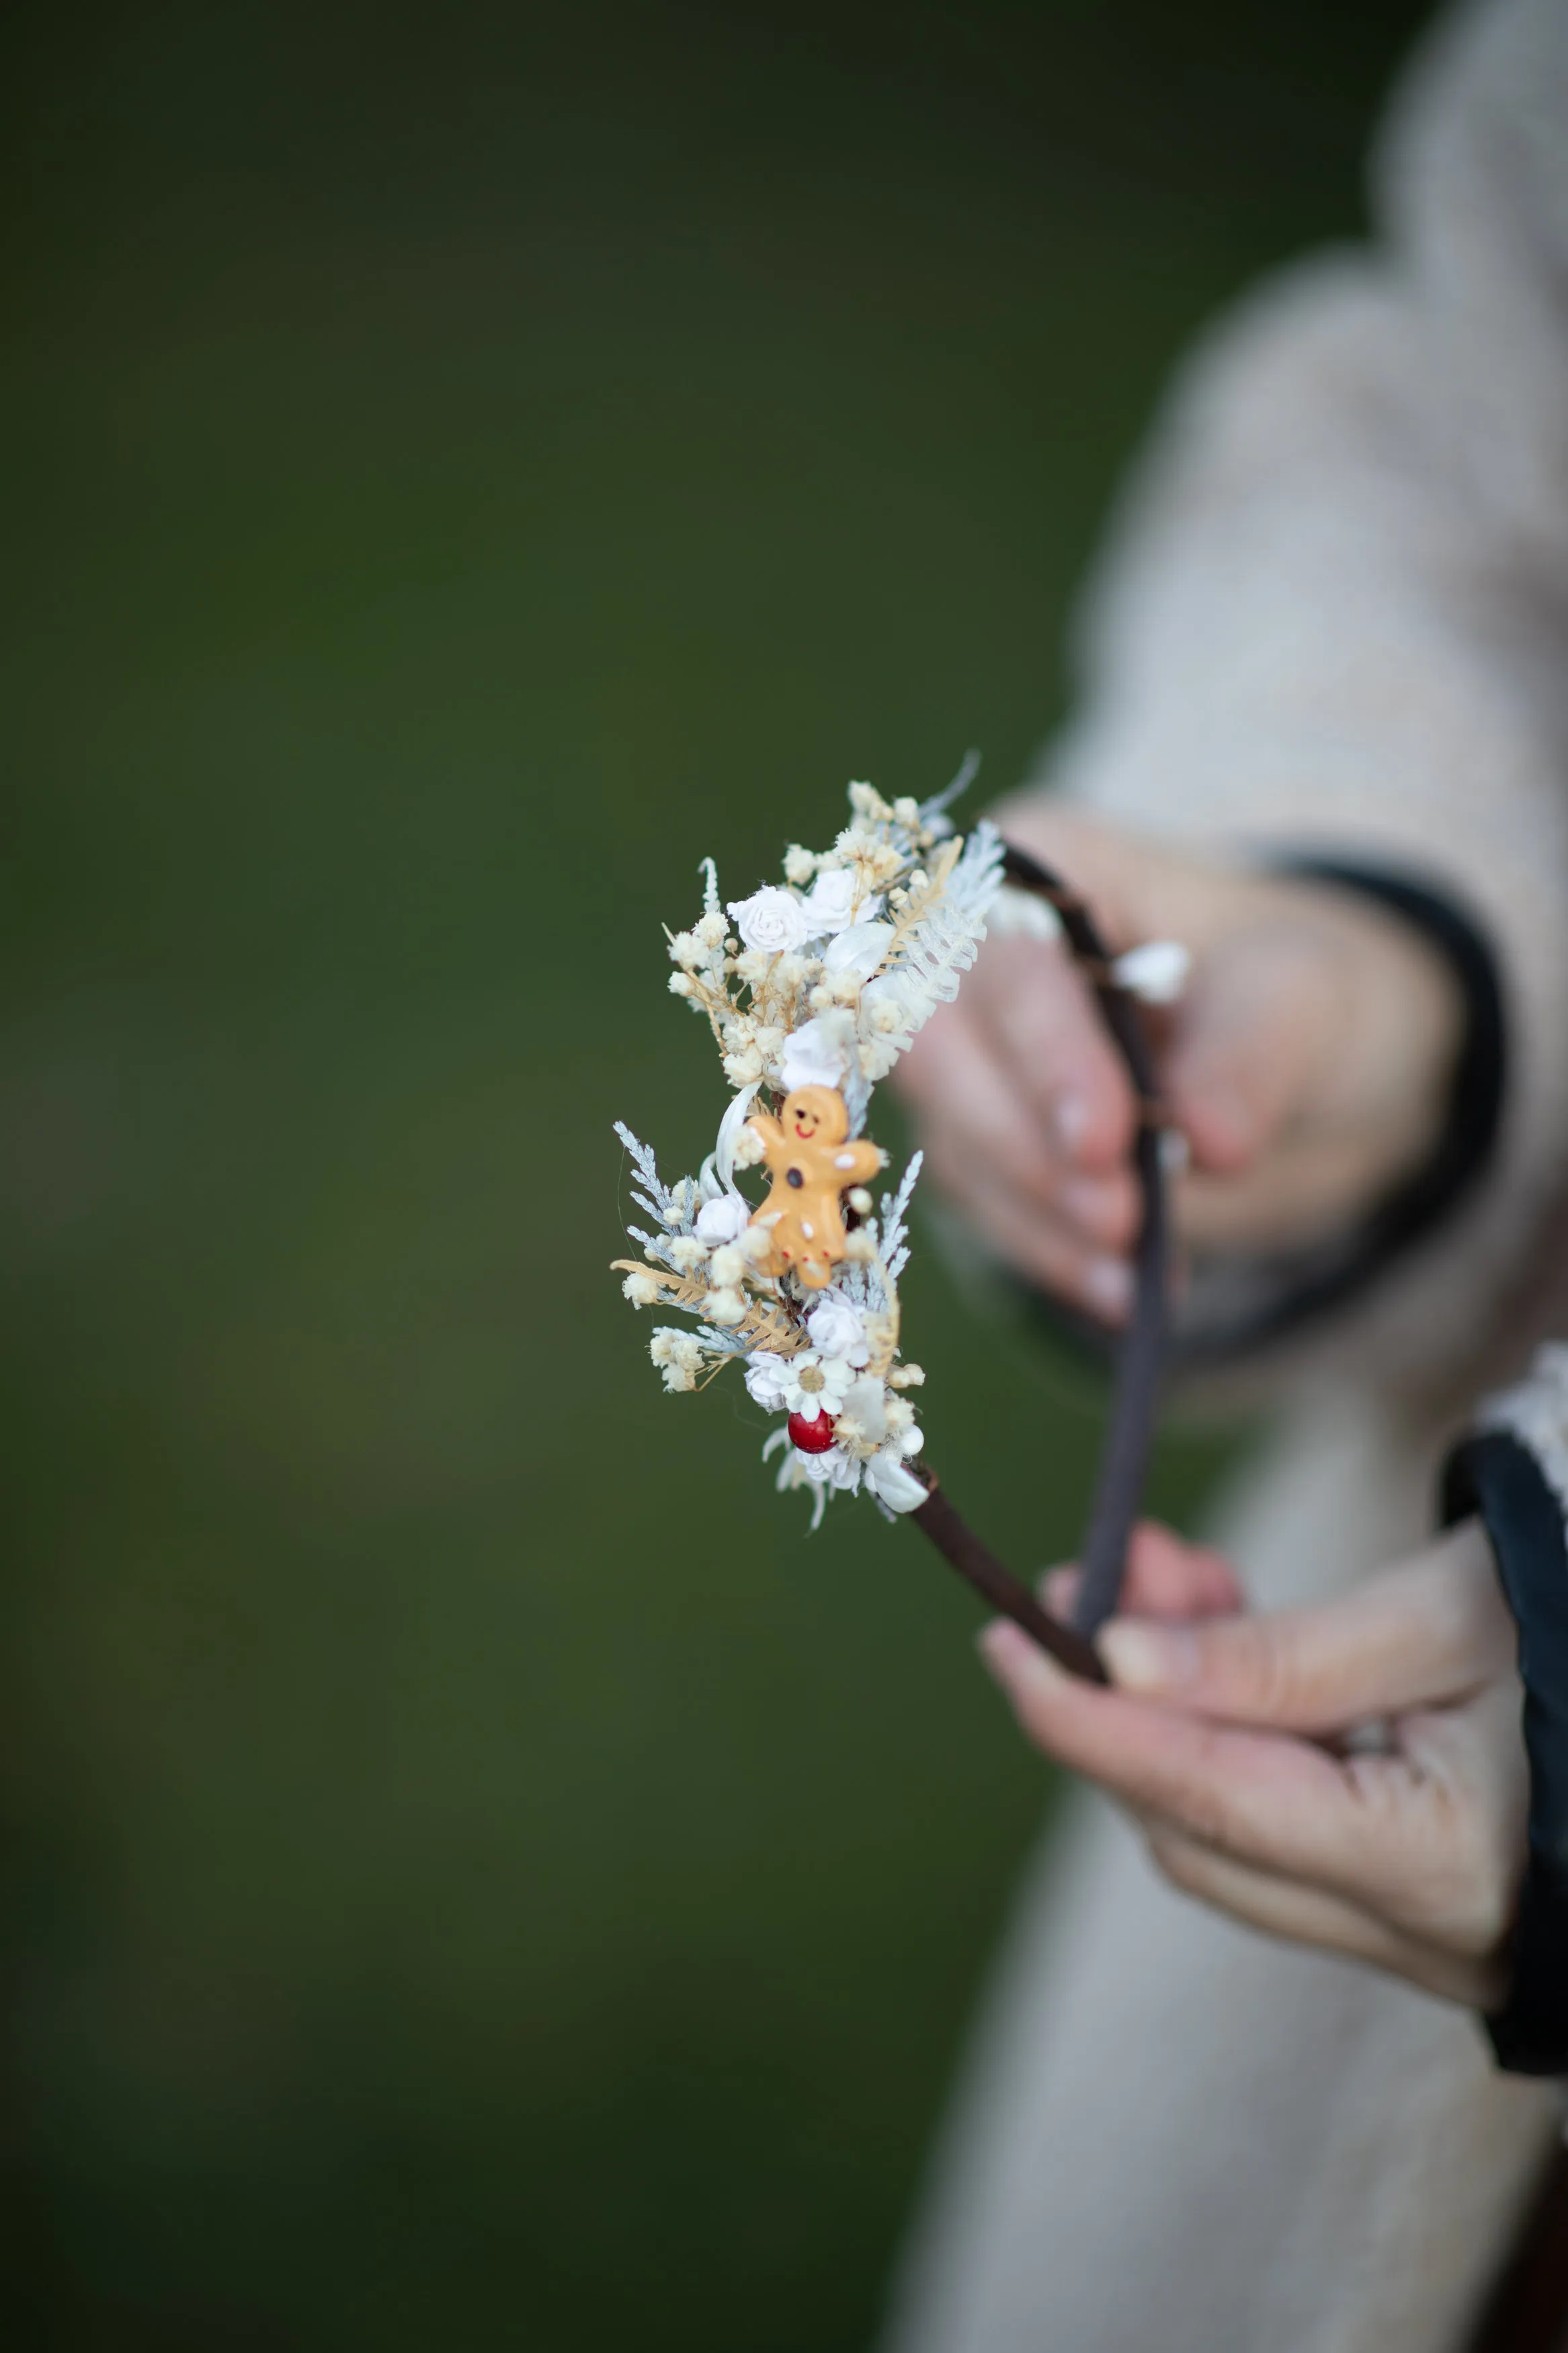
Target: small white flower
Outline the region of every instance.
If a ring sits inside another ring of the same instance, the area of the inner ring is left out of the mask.
[[[669,1256],[681,1272],[690,1274],[702,1263],[707,1254],[706,1245],[699,1237],[684,1235],[674,1238],[668,1245]]]
[[[823,961],[826,972],[832,976],[849,973],[867,982],[876,972],[895,935],[893,926],[886,922],[858,921],[839,932],[824,951]]]
[[[860,1465],[837,1446],[816,1454],[797,1453],[796,1459],[805,1480],[817,1486],[853,1493],[859,1485],[861,1475]]]
[[[826,1358],[813,1347],[787,1358],[787,1369],[783,1381],[783,1398],[789,1410],[810,1419],[823,1411],[835,1416],[842,1406],[845,1395],[856,1377],[854,1368],[843,1359]]]
[[[918,1509],[927,1499],[928,1491],[922,1482],[908,1467],[894,1447],[884,1448],[865,1465],[864,1477],[867,1487],[887,1508],[899,1514]]]
[[[746,1388],[752,1400],[769,1411],[784,1410],[785,1402],[784,1387],[791,1359],[775,1352],[759,1349],[751,1353],[746,1361],[744,1377]]]
[[[737,1170],[759,1165],[763,1158],[766,1147],[761,1136],[751,1126],[742,1126],[735,1137],[732,1151],[732,1165]]]
[[[868,920],[878,912],[876,902],[868,902],[858,876],[848,867],[830,867],[818,875],[804,902],[804,913],[811,937],[839,934],[859,920]]]
[[[698,1376],[703,1366],[702,1349],[696,1336],[679,1328],[664,1327],[652,1334],[648,1350],[653,1363],[661,1369],[665,1389],[672,1393],[689,1392],[695,1388]]]
[[[997,937],[1020,936],[1045,943],[1057,941],[1061,935],[1061,922],[1055,909],[1047,902],[1019,886],[1005,884],[999,889],[989,909],[987,920],[990,934]]]
[[[846,828],[837,839],[836,849],[840,858],[854,871],[862,892],[889,884],[899,876],[906,862],[903,855],[864,826]]]
[[[1192,962],[1190,952],[1183,944],[1171,941],[1154,941],[1141,945],[1118,958],[1111,967],[1115,978],[1126,990],[1150,1005],[1168,1005],[1179,1000],[1184,990]]]
[[[710,1261],[710,1278],[715,1285],[727,1288],[739,1288],[742,1282],[748,1269],[748,1258],[735,1243],[728,1243],[715,1250]]]
[[[715,1324],[727,1326],[741,1323],[747,1312],[747,1301],[738,1288],[721,1287],[710,1292],[702,1303],[702,1312]]]
[[[879,1451],[879,1440],[852,1414],[845,1413],[836,1418],[834,1428],[835,1441],[855,1461],[864,1462]]]
[[[889,1386],[898,1389],[923,1385],[926,1379],[924,1369],[917,1363],[900,1363],[891,1370],[889,1376]]]
[[[811,881],[816,867],[816,855],[798,844],[790,844],[786,849],[784,864],[786,881],[791,884],[803,887]]]
[[[738,1195],[724,1193],[715,1199],[705,1202],[698,1211],[695,1222],[696,1236],[705,1244],[716,1246],[735,1241],[747,1224],[751,1213],[748,1204]]]
[[[639,1270],[627,1274],[623,1284],[623,1295],[635,1306],[639,1308],[654,1305],[659,1302],[660,1287],[655,1279],[644,1271]]]
[[[785,1093],[805,1085],[842,1086],[847,1066],[847,1053],[842,1040],[819,1017],[792,1032],[785,1041],[778,1067],[779,1083]]]
[[[936,997],[915,973],[896,967],[871,979],[861,991],[858,1022],[863,1070],[873,1082],[885,1076],[935,1008]]]
[[[707,952],[701,941],[692,932],[685,931],[674,935],[669,944],[668,952],[673,961],[688,970],[694,969],[705,961]]]
[[[860,1186],[851,1187],[847,1197],[850,1208],[862,1217],[868,1216],[873,1208],[873,1197],[867,1187]]]
[[[853,1367],[863,1367],[869,1360],[869,1347],[863,1319],[853,1304],[840,1294],[829,1292],[806,1316],[806,1325],[814,1347],[825,1357],[840,1358]]]
[[[731,903],[729,908],[744,947],[772,955],[803,948],[810,934],[801,902],[791,891],[765,884],[745,901]]]
[[[887,1410],[887,1394],[881,1378],[868,1372],[860,1372],[851,1383],[843,1398],[843,1410],[850,1415],[873,1445],[879,1446],[888,1435]]]
[[[721,1067],[726,1077],[733,1086],[739,1088],[758,1083],[764,1074],[764,1059],[754,1033],[733,1029],[726,1034],[734,1040],[721,1058]]]

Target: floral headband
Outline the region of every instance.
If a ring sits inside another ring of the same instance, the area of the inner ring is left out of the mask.
[[[832,1495],[865,1493],[886,1518],[909,1516],[984,1597],[1076,1672],[1104,1680],[1089,1636],[1114,1609],[1152,1441],[1165,1317],[1165,1203],[1152,1063],[1137,1000],[1169,1001],[1184,976],[1185,951],[1161,942],[1112,960],[1087,908],[1065,882],[982,821],[963,839],[946,814],[978,765],[972,754],[951,786],[929,801],[886,800],[866,783],[848,787],[852,821],[823,854],[791,846],[783,881],[723,907],[710,858],[701,916],[669,940],[670,989],[709,1022],[733,1096],[698,1176],[664,1185],[650,1149],[616,1123],[636,1170],[635,1199],[655,1229],[627,1228],[643,1256],[613,1263],[634,1306],[683,1311],[693,1321],[654,1330],[649,1353],[670,1392],[704,1388],[735,1359],[751,1398],[781,1419],[762,1451],[778,1458],[777,1487],[808,1492],[815,1528]],[[1058,1622],[968,1528],[929,1469],[911,1392],[924,1388],[925,1371],[902,1357],[899,1281],[910,1256],[906,1224],[921,1155],[878,1203],[869,1188],[886,1156],[864,1137],[873,1092],[940,1003],[952,1000],[989,930],[1060,938],[1090,983],[1143,1110],[1135,1153],[1143,1201],[1132,1317],[1121,1342],[1117,1390],[1088,1530],[1073,1625]],[[753,1169],[767,1178],[766,1197],[753,1202],[736,1180]]]

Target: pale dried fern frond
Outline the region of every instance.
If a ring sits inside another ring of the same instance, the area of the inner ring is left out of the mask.
[[[752,1346],[763,1346],[776,1354],[791,1354],[810,1345],[805,1331],[789,1321],[783,1312],[759,1303],[751,1307],[738,1324],[717,1328]],[[612,1261],[612,1270],[626,1274],[642,1273],[650,1279],[661,1289],[661,1304],[679,1306],[693,1313],[699,1312],[708,1293],[708,1285],[693,1277],[680,1275],[636,1261]]]

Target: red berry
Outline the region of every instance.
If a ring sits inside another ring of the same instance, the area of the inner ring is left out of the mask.
[[[832,1417],[819,1409],[815,1417],[809,1419],[797,1412],[790,1414],[787,1424],[788,1435],[796,1449],[813,1454],[826,1452],[835,1443],[835,1424]]]

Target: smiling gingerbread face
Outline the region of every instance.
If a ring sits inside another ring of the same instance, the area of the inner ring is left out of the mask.
[[[769,1234],[768,1272],[776,1279],[792,1271],[806,1290],[822,1289],[831,1279],[832,1267],[846,1256],[846,1232],[839,1198],[847,1187],[867,1181],[883,1164],[880,1150],[866,1142],[847,1143],[848,1113],[837,1090],[811,1084],[786,1094],[778,1119],[759,1113],[747,1124],[763,1145],[763,1158],[773,1181],[769,1198],[750,1220]]]
[[[809,1085],[793,1091],[783,1103],[781,1122],[785,1136],[797,1143],[830,1146],[842,1141],[847,1134],[847,1115],[843,1099],[837,1091],[820,1085]]]

